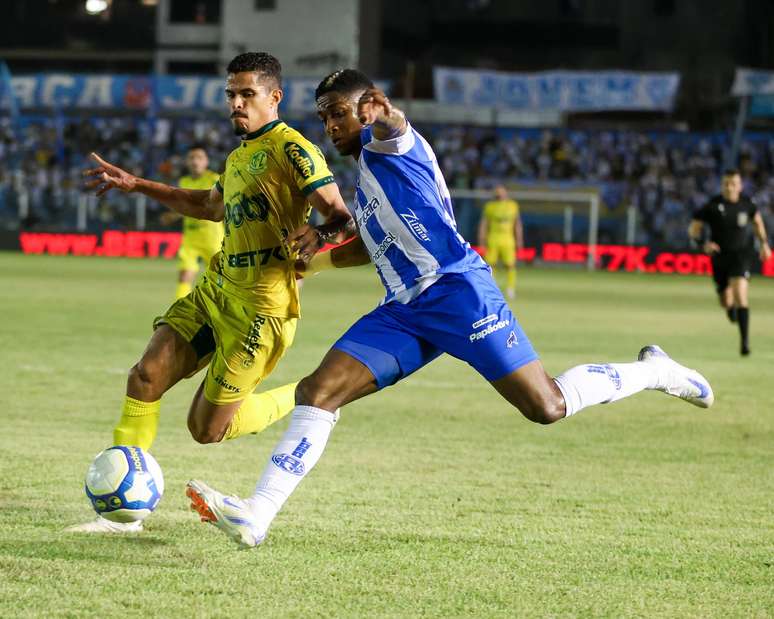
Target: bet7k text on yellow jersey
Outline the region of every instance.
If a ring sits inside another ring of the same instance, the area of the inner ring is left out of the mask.
[[[311,210],[307,196],[318,188],[334,181],[333,177],[320,150],[299,132],[277,119],[257,131],[243,136],[241,145],[228,156],[224,171],[216,185],[222,191],[225,208],[223,249],[213,259],[211,270],[215,271],[214,280],[227,292],[250,302],[256,310],[266,315],[281,317],[298,317],[300,312],[293,260],[286,242],[288,234],[308,220]]]

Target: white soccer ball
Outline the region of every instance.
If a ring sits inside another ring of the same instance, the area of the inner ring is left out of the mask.
[[[164,491],[164,481],[162,471],[156,460],[146,451],[138,447],[128,446],[114,446],[99,453],[89,468],[86,476],[85,487],[86,494],[96,512],[103,517],[112,521],[125,523],[143,520],[156,508]]]

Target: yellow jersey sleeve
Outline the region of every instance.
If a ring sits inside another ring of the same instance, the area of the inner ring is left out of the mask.
[[[520,214],[520,207],[518,202],[517,201],[513,201],[514,209],[514,218],[518,218]]]
[[[334,178],[320,149],[295,130],[282,145],[285,157],[284,163],[291,179],[304,196],[307,196],[320,187],[334,182]]]

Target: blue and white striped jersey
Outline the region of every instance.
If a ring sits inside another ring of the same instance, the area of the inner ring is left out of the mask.
[[[388,140],[375,140],[369,126],[361,132],[362,149],[358,162],[359,171],[355,198],[355,217],[360,235],[388,293],[382,303],[393,301],[408,303],[435,282],[445,273],[458,273],[488,267],[457,231],[450,196],[435,155],[427,141],[409,125],[404,135]]]

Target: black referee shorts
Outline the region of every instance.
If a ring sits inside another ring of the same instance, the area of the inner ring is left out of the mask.
[[[713,278],[718,294],[722,294],[727,287],[731,278],[738,277],[750,278],[750,274],[752,263],[752,257],[749,251],[726,251],[712,255]]]

